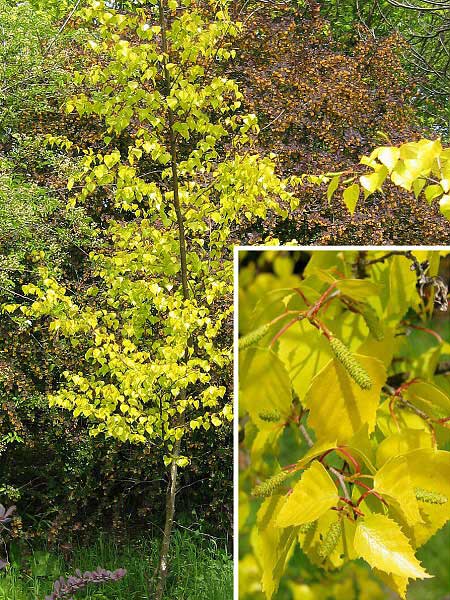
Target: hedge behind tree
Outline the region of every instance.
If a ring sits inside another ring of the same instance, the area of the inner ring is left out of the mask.
[[[342,170],[356,166],[361,156],[377,146],[412,141],[431,134],[419,124],[419,116],[413,105],[418,85],[402,67],[401,54],[405,49],[405,43],[398,35],[390,35],[382,39],[365,38],[350,48],[335,35],[333,21],[320,16],[318,4],[313,2],[304,6],[282,2],[260,5],[252,2],[242,15],[240,2],[236,2],[236,14],[245,24],[244,32],[239,39],[237,57],[230,70],[244,92],[244,109],[257,114],[261,128],[259,139],[262,153],[278,153],[280,169],[285,174],[319,173]],[[286,241],[293,239],[305,244],[371,244],[444,243],[449,239],[450,223],[439,213],[439,209],[391,186],[358,208],[353,218],[337,199],[329,207],[325,187],[319,191],[315,185],[306,185],[298,190],[302,202],[293,219],[283,222],[274,219],[263,224],[261,230],[248,232],[248,240],[255,243],[270,233]]]

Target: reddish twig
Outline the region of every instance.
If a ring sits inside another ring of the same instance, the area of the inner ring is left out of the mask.
[[[431,329],[415,325],[408,323],[403,323],[408,327],[428,333],[437,339],[439,343],[443,343],[443,339],[440,335],[440,334],[435,331]]]
[[[338,280],[337,280],[331,284],[318,300],[310,309],[307,314],[308,319],[309,318],[314,318],[317,313],[320,309],[322,305],[332,290],[334,289],[338,282]]]
[[[382,496],[372,488],[371,488],[362,482],[355,480],[354,483],[366,489],[368,491],[360,497],[358,501],[358,505],[362,502],[367,495],[372,494],[378,498],[381,502],[387,506],[388,506],[388,504]]]
[[[341,453],[348,458],[353,465],[356,473],[360,473],[361,470],[359,462],[348,452],[345,450],[341,446],[337,448],[336,447],[336,451]]]
[[[303,319],[305,315],[303,314],[299,314],[299,315],[290,321],[281,328],[274,336],[271,341],[268,347],[272,347],[279,338],[280,337],[291,327],[297,322],[298,322]]]

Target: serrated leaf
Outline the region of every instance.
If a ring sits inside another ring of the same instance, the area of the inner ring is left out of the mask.
[[[335,511],[326,511],[314,524],[314,526],[305,533],[301,533],[301,527],[299,534],[299,541],[303,551],[311,562],[327,570],[342,567],[345,561],[355,559],[353,541],[356,525],[355,523],[347,519],[343,519],[341,524],[342,528],[336,547],[327,557],[325,564],[321,551],[324,539],[332,524],[338,522],[339,518],[339,513]]]
[[[362,354],[376,358],[382,362],[387,368],[391,363],[394,352],[394,341],[395,337],[394,330],[390,328],[384,328],[384,336],[383,340],[377,340],[370,337],[363,342],[357,350],[357,353]]]
[[[288,371],[294,390],[300,399],[303,399],[310,385],[313,378],[319,370],[325,366],[332,356],[332,352],[329,344],[325,338],[308,321],[304,320],[289,329],[279,340],[279,349],[278,354],[285,365]]]
[[[446,218],[450,220],[450,196],[449,194],[445,194],[440,198],[439,203],[440,210]]]
[[[389,302],[385,312],[385,317],[390,320],[395,321],[402,317],[411,305],[415,297],[419,303],[419,296],[415,288],[416,280],[415,272],[410,270],[411,263],[405,256],[393,256],[388,270],[389,284]]]
[[[443,190],[440,184],[433,184],[426,187],[424,193],[426,200],[431,204],[433,200],[439,197],[443,194]]]
[[[373,573],[385,583],[393,590],[399,595],[402,600],[406,600],[406,592],[409,580],[409,578],[398,575],[388,574],[384,572],[377,569],[373,569]]]
[[[404,457],[400,456],[387,461],[374,477],[374,489],[382,495],[394,500],[399,504],[399,509],[403,514],[408,523],[412,525],[422,522],[416,497],[410,476],[407,462]]]
[[[447,417],[450,413],[450,397],[435,385],[428,382],[421,382],[410,385],[403,396],[415,406],[429,415],[438,418]]]
[[[379,468],[389,459],[406,453],[412,450],[420,448],[432,448],[432,442],[431,437],[428,431],[412,429],[410,430],[406,429],[406,430],[392,434],[384,439],[377,448],[376,455],[376,464]]]
[[[280,579],[284,572],[291,552],[297,536],[298,528],[294,527],[289,527],[283,530],[276,526],[275,519],[281,505],[284,501],[284,497],[274,496],[265,500],[262,504],[258,512],[257,519],[257,526],[253,532],[251,542],[262,572],[262,588],[266,596],[266,600],[270,600],[278,588]]]
[[[365,423],[362,428],[349,440],[348,444],[351,454],[363,462],[369,470],[370,473],[375,473],[376,469],[374,465],[375,462],[374,449],[368,433],[368,427]]]
[[[368,390],[363,390],[355,383],[342,365],[336,359],[332,359],[314,378],[304,400],[304,406],[310,410],[308,423],[315,432],[318,440],[331,439],[337,439],[339,444],[347,443],[366,423],[370,434],[374,429],[381,388],[385,383],[386,373],[384,365],[377,359],[368,356],[354,355],[357,360],[367,372],[372,382],[372,387]]]
[[[294,485],[292,493],[286,498],[284,503],[281,508],[275,523],[280,527],[286,527],[299,525],[313,521],[317,519],[338,502],[339,498],[335,484],[323,465],[318,461],[314,461],[310,467],[304,472],[300,480]]]
[[[259,429],[273,430],[273,423],[262,420],[260,414],[265,412],[276,411],[281,415],[285,415],[289,413],[292,400],[291,385],[288,374],[282,362],[271,350],[256,348],[250,348],[240,353],[239,370],[240,374],[240,391],[239,398],[240,408],[248,412],[252,420]]]
[[[120,161],[121,156],[119,151],[115,151],[110,154],[104,156],[104,162],[108,168],[109,169],[111,169],[114,165]]]
[[[335,287],[345,295],[355,300],[362,301],[366,301],[368,297],[375,296],[380,293],[380,286],[373,282],[366,279],[365,280],[359,279],[344,279],[338,281]]]
[[[368,175],[361,176],[360,179],[361,186],[366,190],[367,194],[371,194],[380,189],[381,189],[384,182],[389,172],[388,168],[383,165],[379,165],[374,172]]]
[[[430,491],[450,498],[450,452],[428,448],[422,448],[410,452],[404,455],[413,487]],[[442,504],[436,504],[420,503],[420,511],[423,521],[410,527],[410,533],[416,547],[424,543],[450,519],[450,501]]]
[[[319,443],[315,443],[302,457],[296,464],[297,467],[303,467],[315,458],[323,454],[329,450],[337,447],[337,440],[332,441],[326,440]]]
[[[413,173],[408,169],[403,161],[399,161],[392,172],[391,177],[392,182],[397,185],[409,191],[411,191],[413,184],[416,179]]]
[[[412,186],[412,189],[416,198],[417,199],[425,186],[427,182],[426,179],[417,179],[413,182]]]
[[[355,534],[354,545],[357,554],[371,566],[387,573],[415,579],[422,579],[432,577],[423,568],[415,556],[409,540],[394,520],[382,514],[371,514],[358,521]]]

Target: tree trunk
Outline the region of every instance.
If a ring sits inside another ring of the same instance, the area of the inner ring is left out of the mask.
[[[168,573],[169,551],[174,518],[177,482],[177,468],[176,459],[180,456],[181,440],[177,440],[172,451],[173,461],[170,466],[168,487],[166,494],[166,510],[164,531],[161,546],[158,570],[156,580],[155,600],[162,600]],[[184,227],[184,220],[179,199],[179,189],[177,163],[177,149],[174,128],[174,114],[169,107],[168,112],[169,138],[171,158],[172,186],[174,197],[173,204],[176,215],[179,238],[180,261],[181,271],[181,282],[184,300],[189,299],[188,273],[187,264],[187,251]],[[170,94],[171,84],[170,75],[167,68],[168,45],[166,36],[167,26],[165,14],[166,10],[166,0],[158,0],[159,18],[161,30],[162,49],[166,57],[163,65],[166,96]],[[180,391],[181,400],[186,398],[186,389]],[[188,361],[188,352],[186,348],[185,360]],[[185,417],[180,416],[182,426]]]
[[[172,532],[175,509],[175,504],[177,481],[177,466],[175,461],[170,465],[169,476],[169,480],[166,495],[166,510],[164,531],[161,545],[155,595],[155,600],[162,600],[164,592],[168,571],[170,541]],[[180,441],[177,441],[174,450],[174,457],[180,454]]]

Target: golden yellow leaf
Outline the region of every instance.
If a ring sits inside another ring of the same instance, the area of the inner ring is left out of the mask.
[[[416,557],[408,539],[396,521],[382,514],[371,514],[358,521],[354,541],[354,547],[359,556],[368,562],[371,566],[387,573],[415,579],[432,577],[422,567]]]
[[[311,522],[317,519],[333,506],[338,503],[339,498],[335,484],[323,465],[318,461],[314,461],[310,467],[304,472],[300,480],[294,485],[292,493],[286,497],[284,502],[281,507],[275,523],[280,527],[286,527],[299,525]]]

